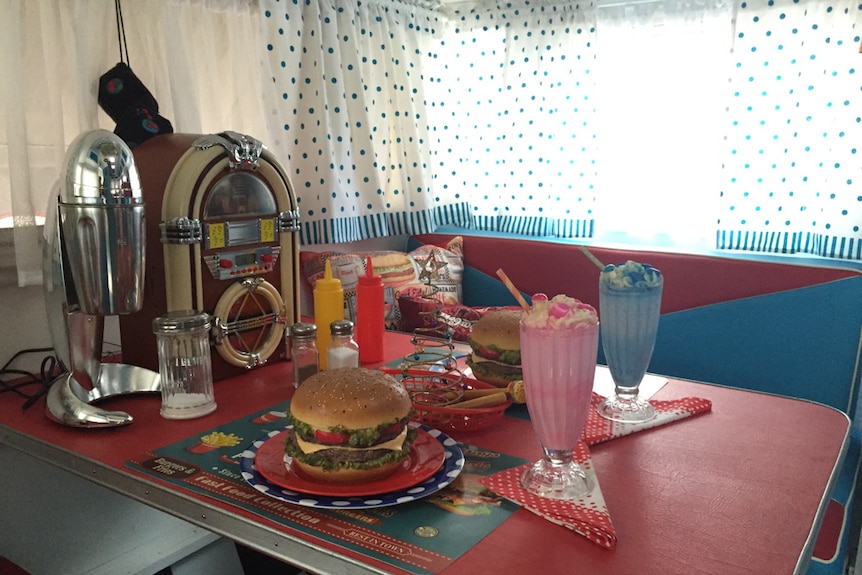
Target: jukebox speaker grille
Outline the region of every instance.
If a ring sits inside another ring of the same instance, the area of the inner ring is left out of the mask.
[[[261,278],[249,278],[233,284],[224,292],[214,311],[216,330],[216,350],[228,363],[241,367],[257,367],[275,352],[282,340],[284,329],[284,306],[282,298],[274,286]]]

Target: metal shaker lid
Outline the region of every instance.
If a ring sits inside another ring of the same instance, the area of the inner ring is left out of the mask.
[[[315,324],[303,322],[294,323],[290,328],[290,335],[295,338],[299,339],[314,338],[316,337],[317,328]]]
[[[93,205],[129,205],[142,203],[140,179],[131,150],[120,137],[107,130],[97,129],[80,134],[69,146],[67,153],[60,202],[66,204]]]
[[[353,322],[349,320],[336,320],[330,324],[331,335],[337,335],[341,336],[348,335],[352,335],[354,326]]]
[[[178,334],[192,332],[200,330],[209,330],[211,326],[211,317],[208,313],[191,310],[183,310],[179,311],[172,311],[155,318],[153,321],[153,330],[155,334]]]

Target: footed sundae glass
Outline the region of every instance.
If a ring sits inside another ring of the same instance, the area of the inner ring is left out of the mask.
[[[646,372],[654,350],[659,320],[663,280],[662,274],[655,268],[629,260],[623,264],[606,266],[601,273],[599,283],[599,306],[601,322],[601,338],[607,364],[615,385],[615,393],[600,404],[596,410],[601,416],[614,421],[635,423],[647,421],[655,417],[655,409],[647,400],[638,396],[640,384]]]
[[[565,500],[576,500],[592,492],[593,484],[573,456],[589,411],[598,347],[598,315],[593,307],[559,294],[551,300],[533,298],[533,306],[521,317],[520,326],[521,360],[527,404],[532,424],[544,452],[543,457],[523,472],[521,478],[522,486],[529,492],[542,497]]]

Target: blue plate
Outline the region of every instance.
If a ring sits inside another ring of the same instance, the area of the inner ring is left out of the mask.
[[[269,432],[246,448],[240,456],[240,468],[243,479],[257,490],[271,497],[287,502],[308,507],[331,509],[341,509],[348,508],[357,509],[382,507],[411,502],[436,492],[448,486],[460,473],[464,466],[463,452],[455,441],[441,431],[422,425],[415,426],[429,435],[443,447],[444,459],[442,465],[430,478],[408,487],[380,493],[372,493],[347,497],[313,494],[289,489],[268,480],[256,467],[255,458],[260,447],[269,440],[283,433],[283,430]]]

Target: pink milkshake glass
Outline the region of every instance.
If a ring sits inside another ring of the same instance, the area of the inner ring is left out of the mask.
[[[593,486],[582,467],[573,460],[573,454],[582,432],[589,410],[598,349],[598,323],[592,308],[575,300],[581,311],[590,310],[588,321],[539,327],[530,318],[538,306],[556,301],[559,295],[550,302],[534,302],[534,309],[523,315],[520,326],[520,337],[523,375],[528,409],[531,421],[544,453],[542,458],[524,471],[520,481],[526,490],[536,495],[553,499],[572,500],[581,498],[591,492]]]

